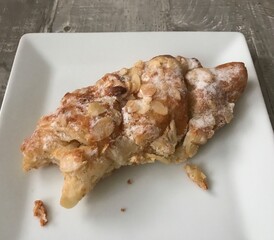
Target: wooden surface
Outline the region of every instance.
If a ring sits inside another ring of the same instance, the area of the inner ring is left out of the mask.
[[[265,101],[272,124],[274,126],[274,8],[274,0],[176,0],[77,0],[0,0],[0,106],[4,95],[13,61],[20,37],[25,33],[34,32],[108,32],[131,31],[238,31],[243,33],[247,40],[260,82]]]

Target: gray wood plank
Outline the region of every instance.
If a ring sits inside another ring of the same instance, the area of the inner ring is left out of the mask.
[[[248,11],[244,11],[250,24],[250,26],[248,38],[252,56],[258,76],[265,101],[270,118],[272,123],[272,127],[274,128],[274,78],[273,80],[274,72],[274,9],[274,1],[269,0],[264,2],[264,4],[257,0],[247,1]]]
[[[53,32],[98,32],[129,31],[163,31],[168,30],[167,25],[168,21],[169,3],[167,0],[140,0],[136,1],[120,0],[93,0],[95,1],[85,0],[78,1],[70,0],[59,0],[57,14],[54,21],[53,28]]]
[[[52,5],[52,1],[36,0],[23,0],[19,1],[7,0],[1,0],[0,3],[0,106],[1,106],[3,98],[6,88],[15,53],[18,45],[19,40],[22,35],[26,33],[33,32],[39,32],[47,16],[51,10]]]
[[[80,0],[76,1],[72,0],[24,0],[18,1],[0,0],[0,105],[2,100],[18,41],[21,35],[26,32],[101,32],[132,31],[241,31],[246,37],[257,72],[266,104],[273,127],[274,125],[274,81],[272,76],[274,75],[274,46],[273,42],[274,28],[274,0],[240,0],[236,1],[218,0],[143,0],[136,1],[130,0]]]

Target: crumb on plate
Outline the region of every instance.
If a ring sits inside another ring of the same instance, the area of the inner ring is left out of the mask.
[[[132,179],[128,179],[127,182],[127,184],[132,184],[133,183]]]
[[[42,200],[37,200],[34,202],[34,206],[33,211],[34,216],[38,217],[40,221],[40,225],[43,226],[45,226],[46,225],[48,221],[47,216],[47,211],[45,206]]]
[[[186,164],[184,168],[185,172],[186,172],[188,177],[201,188],[204,190],[206,190],[208,189],[208,185],[206,180],[206,176],[197,165],[191,164]]]

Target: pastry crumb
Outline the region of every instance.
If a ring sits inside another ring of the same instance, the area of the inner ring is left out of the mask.
[[[126,208],[121,208],[121,210],[120,208],[121,212],[126,212]]]
[[[133,182],[133,180],[132,179],[128,179],[127,182],[127,184],[132,184]]]
[[[40,221],[40,225],[43,226],[45,226],[48,222],[47,215],[47,211],[45,206],[42,200],[36,200],[34,203],[33,213],[35,217],[38,217]]]
[[[191,164],[186,164],[184,168],[185,172],[186,172],[188,177],[201,188],[204,190],[206,190],[208,189],[208,185],[206,180],[206,176],[197,165]]]

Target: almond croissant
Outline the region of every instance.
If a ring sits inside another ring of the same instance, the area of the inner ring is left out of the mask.
[[[22,167],[26,171],[53,163],[58,165],[64,176],[64,184],[60,202],[63,207],[70,208],[76,205],[78,201],[90,191],[100,179],[109,174],[114,170],[126,165],[151,163],[157,160],[166,163],[176,163],[181,162],[195,155],[200,145],[205,144],[214,134],[217,129],[230,122],[233,116],[233,110],[234,104],[245,89],[247,78],[247,72],[243,63],[233,62],[220,65],[215,68],[203,68],[198,60],[165,55],[156,57],[146,62],[139,61],[130,69],[124,68],[116,72],[107,74],[94,85],[65,94],[58,109],[54,113],[41,118],[34,133],[29,138],[25,139],[21,147],[24,158]]]

